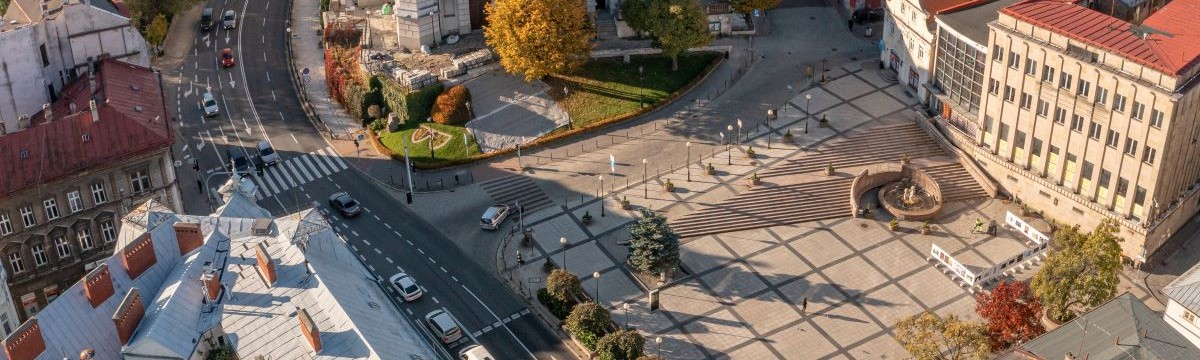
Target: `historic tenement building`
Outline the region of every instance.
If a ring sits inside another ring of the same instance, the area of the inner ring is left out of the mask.
[[[96,61],[89,71],[67,86],[57,101],[32,117],[29,129],[0,136],[0,185],[0,253],[15,307],[23,320],[35,314],[98,263],[111,256],[121,217],[136,203],[151,197],[179,212],[180,203],[171,149],[172,133],[158,73],[148,68],[109,59]]]
[[[1174,0],[1137,25],[1070,2],[1047,0],[1026,0],[1000,9],[998,19],[989,23],[982,95],[973,134],[948,126],[944,127],[1011,195],[1050,218],[1069,224],[1079,224],[1088,231],[1104,218],[1116,219],[1122,224],[1123,254],[1137,263],[1156,250],[1198,210],[1200,174],[1200,35],[1193,26],[1200,11],[1200,0]]]

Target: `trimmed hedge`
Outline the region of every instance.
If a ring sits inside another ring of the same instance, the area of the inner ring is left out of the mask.
[[[560,320],[564,319],[569,315],[572,304],[562,302],[553,296],[549,294],[548,290],[544,288],[538,290],[537,295],[539,302],[547,308],[554,316]]]
[[[436,102],[433,108],[432,118],[434,122],[441,124],[460,126],[471,120],[467,104],[471,99],[471,95],[469,89],[462,85],[455,85],[437,97]]]
[[[416,91],[412,91],[385,77],[377,77],[380,85],[380,94],[381,100],[388,112],[395,113],[398,119],[405,122],[422,121],[429,117],[437,96],[443,92],[444,88],[441,84],[432,85]]]

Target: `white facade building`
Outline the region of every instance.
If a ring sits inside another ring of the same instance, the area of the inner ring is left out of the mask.
[[[916,97],[923,103],[928,103],[929,90],[925,87],[929,84],[933,63],[936,26],[933,15],[972,2],[968,0],[887,0],[882,50],[880,60],[897,73],[898,80],[907,87],[911,94]]]
[[[6,270],[0,265],[0,336],[7,337],[19,324],[19,318],[8,285],[8,275]]]
[[[471,14],[468,0],[401,0],[396,2],[393,8],[393,16],[395,20],[398,42],[400,46],[413,50],[419,49],[423,46],[433,47],[444,42],[444,38],[451,35],[463,35],[471,32]]]
[[[1193,344],[1200,347],[1200,322],[1196,315],[1200,312],[1200,264],[1190,269],[1167,286],[1163,288],[1163,292],[1169,299],[1163,315],[1164,320]]]
[[[65,85],[86,72],[88,59],[95,59],[104,56],[141,66],[149,66],[149,55],[146,41],[132,25],[129,18],[121,14],[112,3],[106,0],[13,0],[4,16],[5,23],[0,28],[0,135],[29,127],[29,117],[42,110],[42,105],[54,102]]]

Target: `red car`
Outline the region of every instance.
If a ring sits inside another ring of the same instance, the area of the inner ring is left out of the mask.
[[[231,48],[226,48],[222,50],[220,59],[222,67],[226,68],[231,67],[235,65],[234,55]]]

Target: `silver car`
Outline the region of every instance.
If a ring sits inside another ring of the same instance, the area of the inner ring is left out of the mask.
[[[439,309],[431,312],[425,317],[426,324],[434,334],[443,344],[450,344],[462,338],[463,334],[462,330],[457,321],[445,309]]]
[[[271,166],[279,164],[281,161],[280,157],[271,146],[270,142],[265,140],[258,142],[257,147],[259,154],[260,159],[262,160],[263,164],[267,166]]]
[[[237,23],[235,11],[231,10],[226,10],[223,15],[222,26],[225,29],[232,29],[236,28],[236,23]]]
[[[210,92],[205,92],[202,97],[204,114],[207,117],[215,116],[219,114],[219,109],[214,97]]]
[[[419,299],[423,294],[422,289],[417,285],[412,277],[405,273],[397,273],[390,278],[389,281],[394,288],[400,293],[405,301],[410,302]]]

